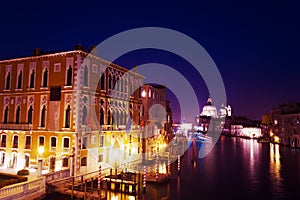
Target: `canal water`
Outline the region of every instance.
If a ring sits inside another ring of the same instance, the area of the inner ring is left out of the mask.
[[[145,199],[143,200],[165,199],[176,200],[223,199],[300,199],[300,149],[293,149],[275,144],[263,143],[259,143],[255,140],[238,138],[234,137],[221,136],[212,150],[206,157],[193,159],[193,151],[192,146],[187,150],[186,154],[182,157],[180,174],[177,173],[177,164],[173,163],[171,171],[172,175],[171,180],[163,184],[147,184],[147,188],[146,192],[138,197],[126,196],[119,196],[116,194],[110,194],[110,199]],[[70,199],[70,197],[62,196],[55,194],[44,199]],[[197,146],[197,152],[201,149]]]

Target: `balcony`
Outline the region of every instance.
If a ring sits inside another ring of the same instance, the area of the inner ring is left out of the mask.
[[[3,130],[32,130],[32,124],[0,124],[0,129]]]

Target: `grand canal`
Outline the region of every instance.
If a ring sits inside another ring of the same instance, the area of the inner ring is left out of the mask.
[[[176,164],[173,164],[171,181],[158,185],[154,185],[148,184],[145,194],[138,197],[120,196],[113,194],[109,195],[115,199],[168,199],[172,200],[183,199],[246,199],[296,199],[300,198],[300,149],[293,149],[275,144],[263,143],[259,143],[255,140],[221,136],[211,152],[204,158],[197,158],[196,162],[192,162],[192,148],[189,148],[181,162],[181,168],[180,177],[176,172]],[[53,196],[51,195],[45,199],[66,199],[66,197]]]

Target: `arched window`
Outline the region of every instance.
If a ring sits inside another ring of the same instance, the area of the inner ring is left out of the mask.
[[[100,125],[104,125],[104,112],[103,108],[100,108]]]
[[[104,90],[105,88],[105,80],[104,82],[105,78],[104,72],[101,77],[100,86],[101,90]]]
[[[115,88],[116,91],[119,91],[120,87],[118,86],[120,86],[120,82],[118,77],[116,77]]]
[[[86,106],[83,107],[82,120],[82,125],[85,125],[87,114],[87,110]]]
[[[122,88],[123,92],[125,92],[126,94],[127,90],[127,81],[124,77],[123,84],[123,90]]]
[[[119,118],[120,116],[120,125],[124,125],[123,115],[123,111],[121,109],[120,114]]]
[[[127,121],[127,114],[125,110],[124,113],[124,117],[123,115],[124,119],[124,125],[126,125]]]
[[[119,117],[119,111],[117,110],[116,109],[115,114],[114,118],[115,116],[115,121],[116,125],[119,125],[120,123],[120,117],[119,119],[120,115]]]
[[[15,120],[16,124],[18,124],[20,123],[20,110],[21,112],[20,106],[18,106],[16,112],[16,122]]]
[[[4,112],[4,119],[3,123],[6,124],[8,123],[8,116],[9,112],[8,107],[7,105]]]
[[[116,90],[116,76],[113,76],[113,80],[112,89]]]
[[[68,157],[64,157],[62,163],[62,167],[68,167],[68,161],[69,161]]]
[[[67,86],[71,86],[72,84],[72,69],[71,65],[70,65],[67,71]]]
[[[116,114],[114,110],[112,111],[111,120],[111,124],[114,125],[115,123],[115,114]]]
[[[5,89],[8,90],[10,89],[10,72],[8,72],[6,78],[6,84]]]
[[[44,105],[41,111],[41,122],[40,126],[43,127],[45,127],[46,113],[46,106]]]
[[[84,70],[84,86],[88,86],[88,69],[87,65],[85,65]]]
[[[22,87],[22,71],[20,71],[18,76],[18,80],[17,89],[21,89]]]
[[[70,128],[70,114],[71,108],[70,110],[70,106],[69,104],[65,112],[65,128]]]
[[[30,75],[30,83],[29,88],[34,88],[34,75],[35,73],[33,69]]]
[[[108,79],[108,89],[112,89],[112,78],[111,74],[109,74]]]
[[[43,83],[42,87],[47,87],[48,85],[48,70],[49,69],[45,68],[43,76]]]
[[[108,110],[107,121],[107,125],[110,125],[111,123],[111,114],[110,110]]]
[[[31,105],[28,111],[28,124],[32,124],[33,110],[33,109]]]

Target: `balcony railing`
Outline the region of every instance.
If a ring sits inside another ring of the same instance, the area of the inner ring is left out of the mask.
[[[32,128],[32,124],[0,124],[0,129],[5,130],[31,130]]]

